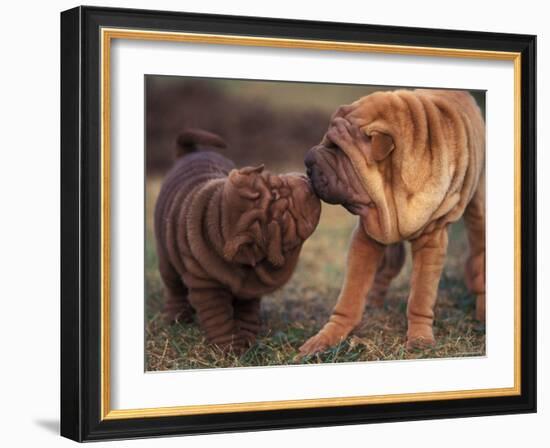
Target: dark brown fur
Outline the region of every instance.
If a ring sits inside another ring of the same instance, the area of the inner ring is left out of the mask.
[[[186,131],[178,140],[180,157],[166,177],[157,200],[155,212],[155,230],[160,273],[165,287],[165,313],[168,320],[190,320],[194,311],[209,341],[221,347],[240,350],[253,342],[260,328],[260,298],[286,284],[294,271],[303,242],[309,237],[317,225],[320,214],[320,202],[313,193],[306,177],[298,174],[272,175],[261,167],[236,169],[232,161],[209,149],[225,146],[218,136],[200,131]]]

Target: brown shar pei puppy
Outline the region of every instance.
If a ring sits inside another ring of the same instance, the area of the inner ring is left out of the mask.
[[[378,92],[364,97],[349,105],[340,107],[332,117],[328,130],[321,143],[308,151],[305,161],[307,171],[317,195],[326,202],[340,204],[359,217],[359,223],[353,234],[349,250],[344,284],[330,319],[318,334],[308,340],[300,349],[302,355],[314,353],[336,344],[348,335],[361,320],[368,292],[372,289],[376,269],[385,252],[397,252],[403,241],[411,241],[413,267],[407,311],[408,325],[407,348],[420,348],[435,345],[433,330],[434,308],[440,278],[445,260],[448,240],[447,226],[464,215],[470,248],[466,271],[466,284],[477,295],[476,318],[484,321],[485,309],[485,183],[484,179],[485,127],[481,113],[472,96],[464,91],[418,90],[399,90],[391,92]],[[404,258],[391,255],[397,262],[384,280],[387,284],[399,271]],[[370,296],[379,301],[376,290]]]
[[[272,175],[261,167],[236,169],[230,160],[210,150],[226,146],[218,136],[198,130],[188,130],[179,137],[179,158],[165,179],[157,200],[155,212],[155,229],[160,274],[165,287],[165,315],[169,321],[190,321],[194,311],[209,341],[223,348],[240,351],[253,342],[260,328],[260,298],[283,286],[290,278],[295,268],[302,245],[315,229],[320,217],[320,202],[313,192],[306,176],[299,174]]]

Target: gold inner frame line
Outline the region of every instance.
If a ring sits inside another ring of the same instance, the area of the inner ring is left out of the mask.
[[[521,202],[521,53],[462,49],[328,41],[316,40],[271,38],[209,34],[150,31],[134,29],[101,28],[101,37],[101,230],[101,335],[100,340],[101,370],[100,375],[101,395],[100,416],[102,420],[153,417],[193,415],[216,413],[275,410],[406,402],[508,396],[521,394],[521,343],[520,339],[521,331],[521,272],[520,268]],[[514,387],[469,390],[326,398],[237,403],[208,405],[195,405],[133,409],[111,409],[110,324],[110,145],[110,51],[112,39],[123,39],[264,47],[391,54],[421,56],[449,57],[514,61],[514,264]]]

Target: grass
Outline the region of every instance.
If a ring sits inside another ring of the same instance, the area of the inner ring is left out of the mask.
[[[317,230],[305,244],[296,271],[288,285],[263,299],[262,306],[263,329],[255,345],[240,357],[221,353],[217,348],[208,345],[196,324],[183,324],[165,325],[161,315],[163,299],[162,286],[157,269],[152,224],[152,210],[160,184],[159,180],[150,180],[147,185],[146,257],[145,261],[146,295],[145,323],[146,339],[146,370],[153,371],[200,368],[262,366],[295,364],[294,358],[301,344],[320,329],[326,321],[335,303],[343,278],[348,241],[357,219],[340,207],[323,204],[321,221]],[[477,356],[485,355],[485,330],[473,320],[475,299],[466,289],[463,278],[463,267],[467,250],[467,245],[462,222],[451,226],[449,252],[445,268],[440,284],[434,328],[437,344],[435,348],[423,351],[408,352],[405,348],[406,322],[406,301],[411,268],[410,253],[404,271],[394,280],[384,309],[368,309],[360,326],[341,344],[321,354],[304,359],[301,363],[372,361]]]

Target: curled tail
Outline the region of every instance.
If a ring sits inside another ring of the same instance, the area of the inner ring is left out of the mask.
[[[199,151],[202,149],[225,148],[227,143],[219,136],[213,133],[199,129],[189,128],[191,129],[186,129],[177,137],[176,152],[176,157],[179,158],[191,153]]]

